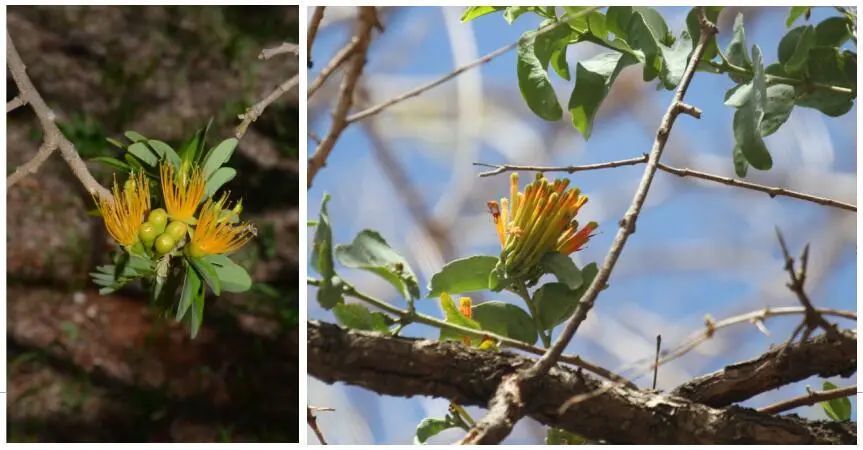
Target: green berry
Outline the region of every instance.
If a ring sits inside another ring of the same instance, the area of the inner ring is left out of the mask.
[[[200,258],[206,255],[207,253],[200,245],[199,243],[193,243],[189,245],[188,244],[187,249],[188,255],[194,258]]]
[[[158,233],[163,233],[166,227],[168,219],[168,216],[165,210],[161,208],[158,208],[151,211],[148,217],[147,221],[153,224]]]
[[[187,226],[185,223],[177,221],[173,221],[165,228],[165,233],[171,236],[174,240],[179,242],[185,235],[187,230]]]
[[[158,236],[154,242],[154,246],[156,251],[159,255],[163,255],[169,253],[173,249],[176,244],[176,241],[173,237],[166,233],[163,233]]]
[[[148,248],[151,245],[158,235],[159,233],[155,225],[150,222],[144,222],[139,229],[139,237],[141,241],[145,243]]]

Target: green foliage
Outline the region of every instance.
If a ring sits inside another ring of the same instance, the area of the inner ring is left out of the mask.
[[[428,297],[438,297],[444,292],[454,294],[489,289],[489,276],[498,262],[498,258],[491,256],[476,255],[470,257],[453,260],[445,265],[439,272],[432,276],[429,286],[429,291]]]
[[[539,315],[539,321],[544,329],[551,329],[567,320],[574,312],[581,298],[594,279],[598,271],[596,264],[592,263],[581,269],[582,283],[578,288],[572,289],[563,283],[546,283],[535,292],[533,300]]]
[[[852,407],[850,399],[848,397],[844,397],[822,402],[819,403],[830,419],[837,422],[842,422],[850,420],[852,411]],[[828,381],[823,381],[823,390],[826,391],[837,389],[837,386]]]
[[[532,318],[527,312],[515,305],[497,301],[489,301],[472,306],[472,317],[479,324],[481,329],[530,344],[536,343],[537,331]]]
[[[550,252],[542,258],[541,263],[544,269],[545,273],[551,273],[555,275],[559,282],[563,283],[570,289],[577,289],[583,282],[583,278],[581,272],[576,266],[570,257],[556,252]]]
[[[552,121],[560,120],[563,115],[554,90],[549,68],[563,80],[570,81],[572,76],[566,54],[569,45],[590,42],[611,51],[577,62],[575,78],[568,105],[572,126],[587,140],[591,135],[596,115],[620,72],[629,65],[641,64],[644,81],[658,80],[659,86],[671,90],[679,84],[700,34],[698,6],[690,10],[680,32],[676,36],[658,11],[648,7],[610,6],[604,12],[588,7],[562,7],[565,14],[558,17],[554,6],[469,7],[464,11],[463,22],[500,11],[508,24],[525,15],[532,14],[544,19],[538,29],[525,32],[518,43],[517,72],[519,87],[528,108],[541,118]],[[857,20],[854,14],[843,12],[838,16],[830,17],[817,24],[798,26],[788,31],[781,41],[777,53],[778,63],[765,64],[761,50],[747,45],[743,14],[739,13],[735,19],[729,44],[724,52],[719,49],[715,35],[708,40],[697,69],[706,72],[727,74],[735,85],[726,97],[726,104],[734,108],[732,162],[738,175],[744,178],[750,165],[760,170],[770,170],[773,160],[762,138],[775,132],[787,120],[795,106],[814,108],[829,116],[839,116],[847,113],[853,106],[856,96],[856,52],[842,48],[853,38]],[[789,28],[802,16],[808,21],[811,7],[790,7],[786,23]],[[723,7],[707,5],[704,10],[708,20],[715,23]],[[492,286],[497,290],[505,288],[502,278],[492,273]]]
[[[418,425],[416,429],[414,441],[415,444],[424,444],[429,438],[434,436],[447,429],[458,427],[448,417],[443,419],[435,418],[425,418]]]
[[[317,300],[324,309],[332,309],[336,304],[343,303],[342,291],[337,282],[334,266],[332,234],[327,207],[330,198],[329,194],[324,194],[321,204],[318,222],[316,228],[310,260],[310,264],[321,276],[321,283],[317,292]]]
[[[386,242],[380,234],[372,230],[363,230],[355,238],[350,245],[340,245],[335,248],[335,255],[341,264],[347,267],[367,270],[383,278],[395,287],[404,298],[417,299],[420,295],[419,287],[416,277],[404,258],[392,249]]]
[[[361,330],[374,331],[382,333],[389,334],[389,325],[393,325],[393,320],[383,313],[377,312],[371,312],[368,308],[361,304],[346,304],[342,303],[334,306],[333,313],[337,320],[343,325],[347,327]]]

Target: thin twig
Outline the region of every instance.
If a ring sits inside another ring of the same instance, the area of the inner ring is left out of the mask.
[[[822,328],[830,339],[838,339],[842,337],[834,325],[828,322],[813,306],[804,288],[808,258],[808,244],[805,248],[801,258],[801,269],[799,273],[795,270],[795,261],[791,256],[781,232],[777,226],[776,231],[785,262],[785,270],[789,273],[790,281],[787,286],[796,296],[805,309],[805,315],[801,325],[793,334],[789,342],[793,341],[800,329],[803,329],[803,336],[802,341],[807,340],[812,331],[817,328]]]
[[[516,48],[524,37],[517,41],[497,49],[483,56],[476,60],[457,68],[451,72],[439,78],[405,92],[390,99],[355,113],[347,117],[347,122],[352,123],[366,118],[373,115],[377,114],[383,110],[403,101],[419,95],[452,79],[467,71],[487,63],[495,58],[508,52]],[[582,11],[569,17],[563,17],[558,21],[538,30],[535,36],[541,35],[567,23],[567,19],[576,18],[599,8],[591,8]]]
[[[7,180],[7,189],[12,186],[24,176],[35,172],[39,166],[55,148],[59,148],[61,155],[87,191],[92,195],[112,201],[111,193],[94,178],[79,155],[73,143],[66,138],[55,123],[56,116],[44,101],[27,74],[25,66],[10,36],[7,31],[7,64],[10,72],[19,90],[19,95],[25,103],[29,104],[38,118],[43,129],[44,137],[44,142],[34,158],[23,166],[24,170],[20,167]]]
[[[277,55],[288,53],[298,56],[299,48],[297,44],[293,43],[285,42],[278,46],[271,48],[267,48],[262,50],[259,54],[258,58],[263,60],[267,60]]]
[[[316,174],[326,163],[327,159],[342,131],[350,124],[346,119],[348,113],[353,103],[354,92],[366,62],[366,57],[373,29],[377,23],[376,11],[375,7],[359,7],[356,37],[358,42],[355,50],[352,54],[352,60],[350,65],[346,70],[342,82],[337,103],[332,114],[333,120],[329,131],[308,161],[308,174],[307,187],[311,187]]]
[[[805,395],[783,401],[758,409],[760,413],[775,414],[794,409],[803,406],[808,406],[825,401],[857,395],[856,386],[846,387],[823,391],[810,391]]]
[[[340,49],[320,72],[313,82],[308,86],[307,95],[308,98],[312,97],[317,90],[322,86],[333,72],[346,61],[351,54],[356,50],[359,41],[355,35],[349,43]]]
[[[729,177],[712,174],[687,168],[678,168],[659,162],[656,167],[662,171],[682,177],[692,177],[727,185],[766,193],[772,197],[783,196],[811,202],[822,205],[834,207],[854,212],[858,211],[856,205],[827,198],[804,193],[780,187],[775,187],[763,185]],[[492,168],[493,170],[481,172],[479,177],[487,177],[510,171],[558,172],[573,173],[583,171],[603,169],[647,163],[647,154],[643,156],[615,161],[585,165],[561,166],[514,165],[510,164],[497,165],[484,163],[474,163],[474,165]]]
[[[673,99],[661,121],[640,182],[629,208],[620,223],[618,232],[598,273],[580,300],[575,312],[556,341],[542,357],[530,368],[522,372],[520,378],[523,383],[514,383],[518,388],[529,387],[530,382],[544,376],[556,362],[592,308],[599,293],[605,286],[629,236],[635,232],[635,224],[657,169],[657,165],[677,116],[683,113],[700,119],[700,112],[697,108],[683,103],[684,98],[709,38],[717,33],[716,26],[707,20],[703,7],[698,9],[701,32],[698,42],[693,51]],[[464,439],[465,443],[497,443],[510,432],[520,414],[523,409],[518,404],[495,397],[489,404],[496,408],[476,424]],[[510,398],[518,398],[525,395],[517,396],[510,394]],[[508,421],[501,421],[500,417],[506,417]]]
[[[20,95],[7,102],[7,107],[6,105],[7,113],[7,114],[21,106],[25,105],[27,103],[26,102]]]
[[[313,411],[334,411],[334,408],[323,408],[307,406],[307,421],[308,425],[313,431],[322,445],[327,445],[327,442],[317,423],[317,419]]]
[[[656,348],[654,364],[654,370],[652,388],[654,390],[656,390],[657,381],[658,375],[659,359],[661,347],[661,335],[657,335],[656,340]]]
[[[395,316],[402,323],[420,323],[440,329],[444,329],[475,338],[482,339],[489,338],[500,343],[501,345],[536,355],[541,355],[545,353],[545,349],[490,332],[463,327],[419,313],[401,309],[381,300],[361,292],[349,285],[343,284],[343,295],[355,298],[365,302]],[[585,360],[575,355],[562,355],[560,361],[579,367],[606,379],[618,382],[627,387],[637,389],[636,385],[628,380],[598,365]],[[309,278],[306,283],[311,286],[320,286],[321,280]]]
[[[235,130],[235,137],[240,140],[245,134],[249,126],[252,122],[256,121],[268,106],[280,97],[298,85],[299,81],[299,73],[276,87],[272,92],[263,99],[249,108],[242,114],[238,116],[242,120]]]
[[[311,56],[313,44],[316,38],[319,27],[324,16],[325,6],[316,6],[308,25],[307,38],[307,63],[310,68],[312,64]]]

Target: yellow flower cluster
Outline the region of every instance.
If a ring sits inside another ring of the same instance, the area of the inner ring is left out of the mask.
[[[569,181],[561,178],[550,183],[542,174],[537,174],[536,179],[525,187],[523,192],[519,192],[519,178],[517,173],[513,173],[510,180],[510,198],[502,198],[499,203],[493,200],[487,203],[493,218],[502,248],[501,258],[508,276],[513,277],[525,277],[533,273],[539,262],[546,253],[554,251],[567,255],[582,248],[597,227],[596,222],[590,222],[580,229],[575,217],[582,206],[588,201],[588,197],[581,194],[578,188],[567,189]]]

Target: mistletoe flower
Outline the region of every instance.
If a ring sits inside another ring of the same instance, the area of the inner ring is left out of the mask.
[[[487,203],[493,218],[502,248],[501,260],[508,276],[515,277],[530,277],[536,274],[536,269],[542,257],[547,253],[555,251],[567,255],[581,249],[598,225],[592,221],[580,229],[575,217],[580,209],[589,199],[576,188],[567,189],[569,181],[565,179],[560,179],[550,182],[540,174],[520,192],[518,188],[518,173],[513,173],[510,182],[510,199],[502,198],[500,203],[493,201]]]
[[[226,201],[226,194],[217,201],[209,198],[202,208],[193,233],[188,251],[190,256],[198,258],[208,255],[228,253],[235,251],[247,243],[256,233],[255,228],[247,223],[231,224],[232,220],[239,217],[242,207],[240,202],[231,209],[224,208]]]
[[[98,209],[109,233],[115,241],[127,248],[131,247],[137,242],[139,229],[150,206],[150,196],[148,183],[143,172],[139,172],[136,174],[132,174],[125,184],[121,192],[115,176],[112,192],[113,200],[99,197],[96,201]]]
[[[160,167],[161,183],[165,206],[171,219],[189,224],[194,224],[194,214],[204,194],[206,181],[201,168],[197,166],[184,166],[176,175],[172,164],[162,163]]]

